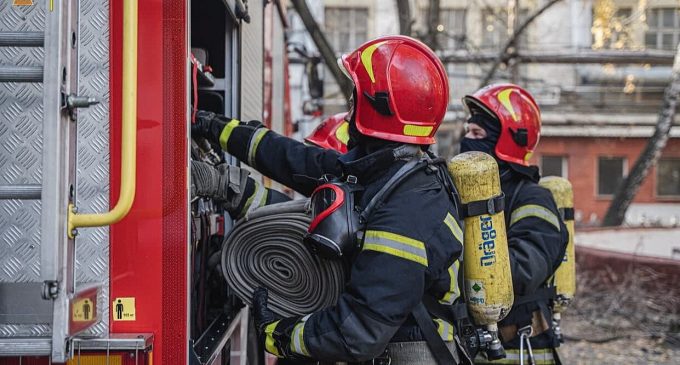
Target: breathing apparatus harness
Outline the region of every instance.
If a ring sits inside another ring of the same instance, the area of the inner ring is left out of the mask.
[[[530,338],[539,334],[534,327],[533,316],[534,311],[538,311],[545,319],[548,327],[544,332],[548,332],[552,343],[550,345],[551,349],[559,346],[559,338],[554,331],[555,330],[552,318],[552,304],[557,297],[556,288],[551,277],[546,284],[530,294],[521,296],[516,296],[513,305],[513,311],[501,321],[500,325],[516,325],[516,336],[519,336],[520,364],[524,365],[524,355],[526,350],[528,361],[530,365],[535,364],[533,350],[531,345]],[[512,207],[517,196],[525,182],[523,178],[514,189],[509,206]],[[561,362],[556,352],[554,352],[554,358],[557,364]],[[564,220],[564,213],[560,210],[560,219]]]
[[[427,153],[423,153],[417,146],[405,145],[394,150],[395,159],[408,159],[406,163],[388,180],[363,209],[356,205],[357,201],[355,194],[363,190],[355,176],[350,175],[342,179],[327,175],[321,178],[321,184],[311,195],[312,220],[304,241],[312,251],[323,257],[336,259],[353,257],[360,249],[366,224],[375,210],[379,208],[404,181],[418,172],[425,170],[427,174],[436,174],[457,210],[459,201],[456,190],[446,168],[445,160],[441,158],[433,158]],[[457,351],[451,352],[435,327],[430,314],[453,323],[467,317],[467,308],[463,302],[447,308],[440,304],[429,295],[425,294],[420,304],[413,310],[412,314],[422,333],[431,352],[439,364],[460,364],[461,360]],[[467,357],[464,363],[473,363]],[[459,342],[458,348],[465,349]]]

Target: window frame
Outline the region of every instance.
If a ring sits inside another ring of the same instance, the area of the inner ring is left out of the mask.
[[[664,50],[673,50],[677,48],[678,43],[680,43],[680,8],[676,7],[655,7],[647,10],[645,23],[647,28],[644,33],[643,39],[645,48],[649,49]],[[673,25],[667,26],[663,24],[663,11],[671,11],[673,14]],[[663,48],[663,35],[667,35],[671,35],[673,44],[668,48]],[[647,36],[652,32],[656,37],[656,41],[654,47],[650,47],[647,43]],[[650,24],[649,21],[651,12],[655,13],[654,16],[657,24]]]
[[[621,178],[624,179],[629,174],[628,167],[628,156],[604,155],[598,155],[595,167],[596,170],[594,175],[595,177],[595,197],[599,199],[610,199],[614,197],[614,193],[610,194],[600,194],[600,167],[601,159],[622,159],[622,174]]]
[[[562,174],[559,176],[566,179],[570,178],[569,177],[568,160],[569,156],[567,155],[562,155],[554,154],[556,155],[549,154],[545,154],[540,156],[540,169],[541,175],[542,177],[546,176],[543,171],[543,160],[545,157],[552,158],[560,158],[561,160],[561,166]],[[552,176],[554,175],[550,175],[548,176]]]
[[[680,156],[669,156],[665,157],[661,157],[655,167],[655,171],[654,178],[655,178],[654,185],[654,197],[658,200],[672,201],[676,201],[680,200],[680,193],[675,195],[663,195],[659,194],[659,180],[660,182],[659,175],[660,171],[659,166],[661,162],[667,160],[674,161],[680,164]]]
[[[360,45],[369,40],[371,36],[369,26],[370,26],[371,8],[370,6],[356,6],[348,5],[344,6],[330,5],[326,5],[323,7],[324,13],[324,23],[322,27],[323,31],[338,57],[343,53],[350,52]],[[333,29],[327,29],[328,19],[328,14],[329,10],[334,11],[348,11],[350,16],[346,17],[350,20],[350,39],[347,41],[350,49],[344,50],[337,47],[340,43],[339,36],[340,27]],[[362,25],[365,29],[365,39],[361,42],[357,42],[356,22],[357,18],[356,13],[359,11],[366,11],[366,23]]]

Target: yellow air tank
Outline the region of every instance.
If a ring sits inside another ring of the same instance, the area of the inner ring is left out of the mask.
[[[496,203],[502,202],[500,181],[497,163],[493,157],[481,152],[467,152],[458,155],[449,162],[448,168],[465,209],[464,256],[464,276],[466,300],[470,314],[476,325],[483,326],[497,339],[497,322],[504,318],[511,309],[514,299],[504,214],[497,205],[489,203],[496,197]]]
[[[573,239],[574,233],[573,198],[573,193],[571,184],[568,180],[561,177],[550,176],[541,178],[540,185],[550,190],[569,232],[569,239],[565,255],[561,264],[555,272],[554,283],[556,287],[557,297],[554,304],[555,320],[559,321],[560,315],[567,307],[574,298],[576,288],[575,267],[575,251]]]

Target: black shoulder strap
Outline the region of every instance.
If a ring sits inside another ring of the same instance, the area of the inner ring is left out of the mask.
[[[366,222],[376,208],[385,200],[389,197],[389,196],[400,183],[416,172],[426,167],[429,163],[425,160],[423,160],[419,157],[414,157],[399,169],[375,195],[370,201],[366,207],[361,213],[359,219],[362,224]]]
[[[427,294],[423,298],[423,303],[428,311],[437,318],[444,320],[452,324],[465,319],[468,318],[467,306],[462,300],[452,305],[445,305],[440,303],[431,296]]]
[[[510,210],[506,212],[506,213],[505,217],[507,226],[506,225],[506,229],[510,229],[509,224],[511,217],[513,206],[517,196],[518,191],[519,192],[525,181],[526,180],[522,179],[520,181],[513,191],[513,193],[510,201],[507,207]]]
[[[453,352],[449,350],[444,341],[439,334],[424,304],[422,302],[413,310],[412,315],[420,328],[430,350],[433,356],[439,365],[460,364],[460,359],[456,350]]]

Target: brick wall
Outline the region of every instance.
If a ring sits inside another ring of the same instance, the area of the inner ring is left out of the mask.
[[[575,207],[578,216],[579,210],[583,222],[587,224],[592,214],[596,214],[596,219],[600,222],[611,201],[611,196],[597,196],[597,176],[598,157],[626,157],[627,172],[631,169],[640,152],[644,147],[648,140],[643,138],[601,138],[542,137],[538,148],[531,162],[533,164],[539,164],[541,155],[554,156],[567,156],[568,177],[574,187]],[[633,203],[647,203],[680,204],[680,198],[656,197],[656,169],[652,168],[639,190]],[[680,157],[680,139],[669,139],[661,157]]]

